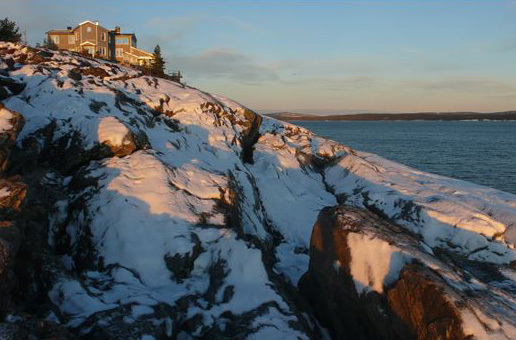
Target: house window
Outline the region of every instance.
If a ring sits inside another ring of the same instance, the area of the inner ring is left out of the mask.
[[[69,36],[68,37],[68,44],[75,44],[75,36],[73,35]]]
[[[102,41],[106,41],[106,34],[107,33],[103,32],[101,34],[101,39]]]
[[[91,32],[92,31],[91,27],[87,27],[86,30],[87,32]]]
[[[61,38],[57,35],[53,35],[52,34],[51,39],[55,44],[59,44],[60,39],[58,38]]]
[[[105,56],[106,56],[106,48],[104,47],[100,47],[100,55]]]
[[[122,57],[123,55],[123,49],[121,48],[116,48],[116,56],[118,57]]]
[[[120,37],[116,38],[116,43],[117,45],[122,44],[126,44],[127,46],[128,42],[128,38],[126,37]]]
[[[87,49],[86,50],[88,53],[89,54],[93,56],[94,54],[94,47],[89,46],[85,48]]]

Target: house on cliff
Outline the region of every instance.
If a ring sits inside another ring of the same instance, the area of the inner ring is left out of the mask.
[[[46,32],[47,37],[47,41],[52,41],[59,49],[87,53],[93,57],[111,60],[126,64],[141,66],[150,66],[155,58],[152,53],[137,48],[137,39],[135,33],[122,33],[120,27],[110,30],[102,26],[97,22],[88,20],[78,24],[75,28],[69,27],[66,29],[55,29]]]

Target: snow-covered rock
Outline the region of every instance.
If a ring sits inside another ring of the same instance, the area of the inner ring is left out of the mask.
[[[400,227],[381,219],[370,211],[350,206],[337,206],[323,209],[316,221],[311,240],[310,267],[300,283],[301,292],[311,300],[317,314],[330,328],[335,338],[374,339],[462,339],[467,338],[490,339],[512,339],[516,337],[516,322],[514,318],[516,285],[509,270],[494,264],[472,260],[443,251],[434,252],[419,239],[417,234],[407,233]]]
[[[11,173],[21,173],[34,194],[27,197],[25,220],[34,227],[28,241],[38,245],[26,250],[25,258],[42,257],[41,261],[29,262],[27,277],[42,277],[38,282],[25,282],[26,296],[49,297],[40,311],[54,309],[53,319],[84,337],[133,338],[151,337],[318,338],[325,333],[303,303],[296,286],[309,264],[310,235],[318,213],[325,207],[343,203],[364,207],[401,225],[403,232],[416,234],[430,251],[440,251],[480,262],[493,263],[513,274],[508,264],[514,260],[514,226],[516,222],[516,197],[496,190],[420,172],[315,136],[305,129],[259,115],[229,99],[160,78],[146,76],[130,68],[73,54],[0,43],[0,56],[10,83],[25,84],[20,94],[10,93],[3,103],[7,109],[21,113],[27,121],[11,154]],[[364,256],[361,264],[371,260]]]
[[[11,308],[11,297],[13,289],[16,285],[14,267],[21,241],[21,232],[19,228],[20,224],[17,220],[19,217],[20,209],[27,192],[27,186],[21,180],[19,176],[13,176],[6,178],[4,172],[8,165],[8,160],[11,149],[18,135],[24,124],[23,116],[18,113],[8,109],[0,102],[0,314],[3,314]]]
[[[10,149],[18,135],[20,131],[24,125],[25,121],[22,115],[15,112],[4,107],[4,106],[0,101],[0,171],[4,170],[7,166],[7,162],[9,154]]]
[[[342,157],[336,165],[325,169],[326,182],[340,199],[341,203],[367,208],[376,211],[410,231],[420,235],[430,248],[445,248],[474,260],[507,264],[516,260],[514,248],[516,244],[516,224],[514,220],[516,205],[515,195],[471,183],[422,172],[410,168],[368,153],[357,152]]]

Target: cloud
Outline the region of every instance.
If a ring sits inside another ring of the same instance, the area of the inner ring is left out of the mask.
[[[498,43],[497,50],[501,52],[512,52],[516,50],[516,39],[508,39],[504,41]]]
[[[399,83],[398,87],[405,89],[415,89],[427,91],[447,91],[490,95],[492,94],[507,93],[516,91],[516,85],[495,78],[468,76],[459,76],[457,77],[448,77],[439,79],[425,80],[410,80]]]
[[[174,66],[184,71],[190,77],[202,79],[203,78],[224,78],[247,84],[258,84],[269,81],[277,81],[279,77],[275,67],[267,65],[250,56],[229,49],[221,48],[212,48],[204,51],[200,54],[191,56],[175,57],[173,61]]]
[[[307,86],[316,87],[331,91],[350,91],[367,89],[372,90],[379,87],[381,82],[381,78],[370,76],[349,76],[347,77],[308,77],[286,80],[282,80],[281,83],[285,85],[300,86]]]
[[[511,93],[491,94],[487,95],[484,97],[490,98],[506,100],[512,100],[513,103],[516,102],[516,91],[515,91]]]

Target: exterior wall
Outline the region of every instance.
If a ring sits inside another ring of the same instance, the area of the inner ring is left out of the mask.
[[[84,22],[86,23],[81,24],[74,29],[73,33],[75,37],[75,45],[74,47],[76,51],[81,52],[92,51],[96,57],[109,58],[108,43],[108,33],[109,31],[105,28],[97,24],[89,22]],[[67,49],[72,49],[69,45]]]
[[[60,49],[72,50],[72,51],[76,49],[76,44],[75,39],[73,33],[57,32],[48,32],[47,35],[47,40],[50,40],[55,41],[55,37],[59,37],[59,42],[55,42],[55,45]],[[70,41],[69,38],[73,38]]]
[[[89,22],[83,23],[85,24],[80,25],[75,29],[79,31],[79,39],[81,48],[80,51],[84,51],[86,50],[86,46],[94,46],[94,49],[97,45],[97,26],[99,26]],[[86,44],[87,42],[92,43],[87,45]]]
[[[131,47],[132,35],[130,34],[116,34],[114,35],[115,43],[114,41],[115,49],[115,59],[120,62],[124,61],[124,53],[131,53]],[[117,43],[117,39],[121,39],[119,38],[126,39],[127,39],[127,44],[121,44]]]
[[[109,31],[108,34],[108,47],[109,59],[114,60],[116,60],[115,49],[115,34],[113,31]]]
[[[108,59],[110,58],[110,54],[108,49],[109,47],[109,33],[108,29],[105,28],[98,25],[97,26],[98,32],[97,51],[98,55],[102,58]]]

